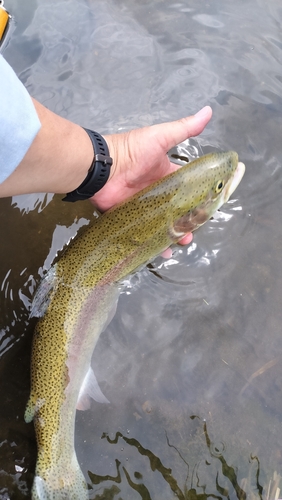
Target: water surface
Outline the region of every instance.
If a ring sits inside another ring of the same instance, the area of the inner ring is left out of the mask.
[[[7,6],[17,17],[17,28],[5,54],[32,95],[54,111],[84,126],[106,133],[178,118],[193,113],[208,103],[214,111],[213,120],[198,140],[203,151],[235,149],[247,168],[244,180],[217,217],[197,232],[191,245],[186,248],[175,247],[173,257],[167,261],[159,258],[135,277],[134,284],[121,295],[116,316],[100,339],[93,356],[93,368],[110,405],[93,403],[90,410],[77,415],[76,446],[79,460],[89,483],[91,499],[134,499],[259,498],[272,500],[279,497],[281,466],[282,377],[281,358],[282,291],[281,268],[282,242],[281,209],[282,39],[280,25],[282,9],[275,0],[188,2],[113,0],[61,0],[45,2],[41,0],[10,0]],[[59,196],[33,195],[0,200],[1,256],[0,394],[1,398],[0,433],[0,499],[29,499],[36,457],[33,427],[24,423],[23,416],[29,389],[30,346],[34,324],[28,317],[30,302],[36,286],[58,251],[94,213],[89,203],[63,204]]]

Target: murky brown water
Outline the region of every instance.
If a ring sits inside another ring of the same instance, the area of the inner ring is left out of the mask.
[[[276,474],[281,474],[282,368],[282,305],[281,144],[282,122],[282,42],[281,27],[282,9],[275,0],[193,2],[106,0],[6,1],[6,5],[17,17],[17,28],[5,55],[32,94],[53,110],[70,119],[103,133],[176,118],[194,112],[207,103],[214,111],[213,120],[199,140],[204,151],[235,149],[248,167],[243,182],[218,217],[198,231],[190,248],[176,248],[172,259],[164,261],[160,258],[137,275],[135,286],[123,291],[114,320],[100,338],[93,357],[93,368],[110,405],[92,404],[91,410],[77,415],[76,445],[79,460],[89,482],[91,499],[152,499],[259,498],[273,500],[282,484]],[[0,200],[0,296],[1,314],[0,337],[0,499],[29,498],[36,457],[33,427],[24,423],[23,415],[29,389],[30,346],[34,324],[28,318],[28,310],[35,287],[60,248],[93,214],[89,203],[65,204],[57,197],[43,195]]]

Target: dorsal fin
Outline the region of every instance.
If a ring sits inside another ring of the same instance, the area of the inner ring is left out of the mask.
[[[51,267],[41,282],[36,292],[31,306],[30,317],[42,317],[47,309],[51,299],[54,292],[56,281],[56,264]]]

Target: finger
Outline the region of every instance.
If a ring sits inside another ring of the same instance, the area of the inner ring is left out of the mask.
[[[165,123],[151,127],[153,133],[155,137],[162,145],[163,149],[167,151],[181,142],[185,141],[187,138],[195,136],[201,133],[207,124],[210,120],[212,115],[212,110],[210,106],[206,106],[193,116],[188,117],[172,122]]]
[[[165,259],[169,259],[171,258],[173,253],[171,247],[168,248],[161,253],[161,257],[163,257]]]
[[[186,245],[190,244],[193,239],[193,235],[192,233],[188,233],[177,243],[181,245]],[[169,247],[160,254],[162,258],[168,259],[172,257],[173,253],[171,247]]]
[[[178,243],[182,245],[185,245],[190,244],[193,239],[193,234],[191,233],[189,233],[183,237]]]

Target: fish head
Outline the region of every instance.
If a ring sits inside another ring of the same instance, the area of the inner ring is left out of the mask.
[[[212,153],[207,155],[192,162],[189,169],[189,164],[183,167],[183,175],[181,188],[174,198],[174,207],[181,211],[181,217],[175,216],[172,231],[174,238],[178,240],[188,233],[196,229],[210,219],[217,210],[225,203],[226,203],[239,184],[245,172],[245,165],[238,161],[238,156],[236,152],[230,151],[222,153]]]

